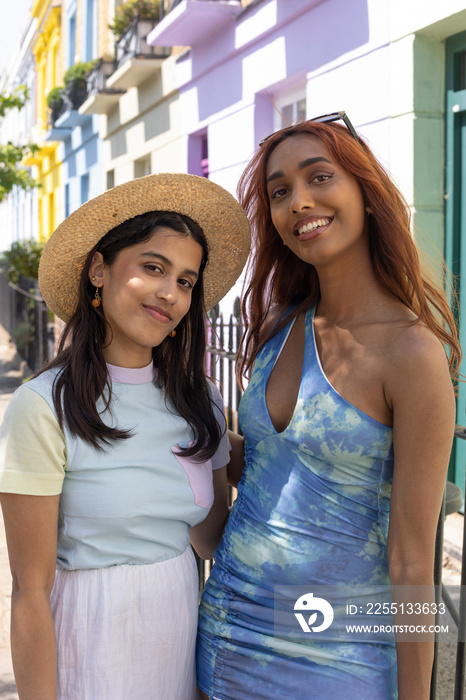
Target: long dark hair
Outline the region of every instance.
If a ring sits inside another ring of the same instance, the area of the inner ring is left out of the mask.
[[[253,234],[254,255],[249,258],[247,279],[248,283],[242,302],[245,328],[241,343],[243,357],[239,369],[240,376],[250,371],[258,352],[265,342],[287,322],[316,301],[320,292],[319,280],[315,268],[297,257],[282,241],[272,221],[266,183],[267,165],[272,152],[284,139],[300,134],[316,137],[325,145],[337,163],[359,183],[366,204],[372,213],[369,219],[369,240],[371,259],[380,284],[410,309],[449,349],[449,364],[452,377],[456,379],[461,358],[461,349],[453,316],[448,304],[444,290],[430,280],[421,268],[418,251],[411,234],[409,205],[363,140],[358,143],[345,126],[335,123],[330,124],[308,121],[275,133],[258,150],[242,174],[238,186],[238,197],[248,216]],[[260,331],[272,304],[279,304],[285,307],[295,305],[296,309],[275,327],[267,338],[260,338]]]
[[[226,426],[219,426],[215,416],[205,370],[205,353],[206,343],[203,274],[208,258],[208,245],[203,232],[199,225],[189,217],[172,212],[154,211],[129,219],[107,233],[88,254],[81,273],[77,309],[66,325],[59,344],[57,356],[36,374],[36,376],[49,369],[60,368],[53,385],[53,401],[61,429],[65,423],[72,434],[99,449],[104,449],[113,442],[131,437],[131,429],[111,428],[103,422],[96,405],[98,399],[102,398],[106,410],[111,410],[112,388],[103,354],[107,330],[107,325],[102,307],[96,309],[90,304],[95,290],[89,279],[89,270],[95,252],[100,251],[107,265],[111,265],[121,250],[147,241],[158,227],[166,227],[193,239],[201,246],[203,253],[198,279],[194,287],[189,311],[177,326],[175,338],[167,338],[152,350],[158,385],[164,389],[167,407],[185,419],[192,429],[195,437],[194,444],[181,450],[185,456],[196,456],[197,461],[204,461],[214,455]]]

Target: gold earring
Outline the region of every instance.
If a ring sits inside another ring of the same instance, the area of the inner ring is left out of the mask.
[[[176,330],[174,329],[168,333],[169,337],[174,338],[176,335]]]
[[[102,299],[99,293],[99,289],[100,288],[96,287],[95,295],[94,299],[91,300],[92,305],[96,308],[100,306],[101,304]]]
[[[366,207],[365,210],[368,216],[373,215],[373,212],[370,207]]]

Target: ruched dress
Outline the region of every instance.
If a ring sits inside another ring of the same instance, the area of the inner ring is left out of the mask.
[[[392,430],[349,403],[330,384],[323,371],[316,346],[313,323],[315,308],[308,309],[305,317],[305,352],[299,393],[292,419],[285,430],[278,434],[271,421],[265,399],[266,386],[274,364],[288,336],[292,321],[274,335],[258,354],[251,379],[241,402],[239,420],[245,439],[245,464],[237,497],[201,601],[197,651],[198,683],[207,696],[220,700],[334,700],[393,700],[397,698],[396,648],[392,637],[379,641],[349,640],[333,635],[331,626],[325,633],[290,636],[274,627],[274,595],[278,587],[344,586],[350,601],[360,585],[389,586],[389,578],[386,548],[393,467]]]

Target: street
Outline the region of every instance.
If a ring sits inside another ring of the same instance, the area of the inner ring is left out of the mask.
[[[0,700],[18,700],[12,668],[9,638],[11,591],[11,580],[3,521],[0,514]],[[15,347],[9,341],[9,337],[5,330],[0,325],[0,422],[2,419],[12,393],[21,382],[23,374],[21,363],[17,356]]]

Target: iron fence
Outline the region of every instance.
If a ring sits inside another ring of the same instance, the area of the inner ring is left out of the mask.
[[[242,393],[236,380],[236,362],[242,331],[242,325],[240,299],[236,298],[229,319],[225,320],[223,313],[220,313],[218,305],[213,308],[209,313],[210,324],[208,328],[207,363],[207,371],[210,377],[214,380],[221,392],[224,400],[228,427],[234,431],[239,432],[237,417],[238,408]]]
[[[4,275],[0,273],[0,322],[12,337],[21,356],[26,362],[30,369],[34,371],[40,368],[53,354],[53,325],[49,321],[49,312],[37,286],[37,281],[29,278],[20,278],[18,285],[7,281]]]
[[[177,5],[179,5],[182,0],[161,0],[160,4],[159,17],[159,21],[163,20],[163,17],[173,10]]]
[[[113,92],[120,93],[123,91],[108,88],[106,87],[107,79],[112,75],[115,70],[115,60],[104,60],[102,57],[91,70],[86,77],[87,93],[87,98],[103,92]]]
[[[147,37],[156,24],[156,21],[139,19],[136,14],[135,18],[129,28],[115,43],[116,68],[120,67],[128,60],[134,58],[141,58],[145,59],[156,58],[167,58],[171,53],[171,47],[155,47],[147,44]]]
[[[233,310],[227,321],[217,305],[209,313],[209,324],[207,330],[207,357],[206,362],[208,375],[212,378],[222,395],[225,409],[228,428],[236,432],[240,432],[238,422],[238,408],[242,393],[236,380],[236,359],[242,332],[242,325],[240,299],[236,298],[233,306]],[[199,576],[199,593],[201,594],[213,564],[213,560],[208,561],[200,559],[195,552]],[[236,490],[229,487],[229,501],[231,506],[236,494]]]
[[[451,599],[445,587],[440,585],[443,599],[447,606],[457,630],[457,640],[455,674],[454,700],[463,700],[465,687],[466,653],[466,645],[465,641],[466,633],[466,568],[465,564],[466,552],[466,530],[463,522],[463,533],[460,590],[459,604],[456,606]],[[438,654],[438,644],[437,642],[434,663],[434,679],[431,691],[430,700],[435,700],[437,687],[436,678],[436,665]],[[456,424],[455,431],[455,437],[462,440],[466,440],[466,428]],[[446,510],[446,505],[447,497],[445,497],[442,506],[440,536],[441,541],[443,542],[443,527],[444,513],[449,514]],[[454,510],[449,512],[455,512],[459,509],[455,506]],[[466,483],[465,488],[464,494],[466,494]]]

